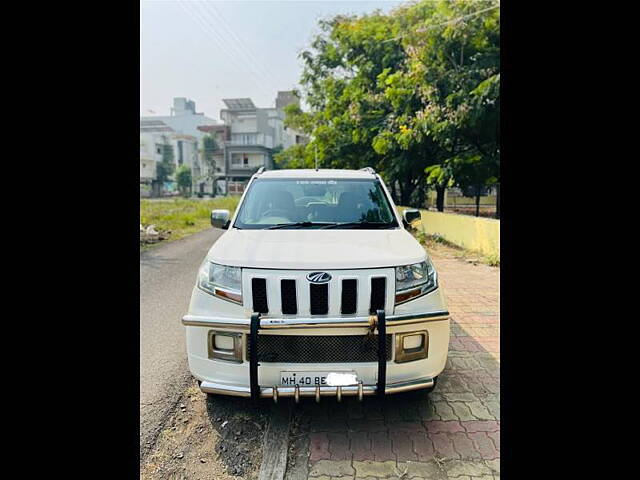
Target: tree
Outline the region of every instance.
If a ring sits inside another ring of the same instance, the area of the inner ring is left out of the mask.
[[[162,185],[169,180],[175,171],[175,167],[173,146],[169,144],[167,138],[163,135],[162,154],[162,160],[156,164],[156,183],[160,193],[162,190]]]
[[[216,192],[215,185],[216,164],[214,154],[219,148],[212,132],[203,137],[203,146],[202,153],[204,165],[206,165],[206,172],[205,179],[212,182],[212,192]]]
[[[427,107],[412,120],[415,127],[430,133],[446,152],[444,160],[427,170],[430,179],[450,178],[454,184],[464,189],[471,188],[476,192],[476,215],[479,215],[480,192],[483,186],[499,185],[500,143],[499,121],[500,115],[500,56],[499,33],[499,3],[494,0],[478,2],[441,0],[424,6],[431,9],[432,24],[426,26],[423,31],[409,34],[406,40],[411,57],[409,73],[412,78],[420,80],[416,85]]]
[[[276,170],[277,169],[284,169],[307,168],[314,168],[314,165],[306,159],[306,149],[305,145],[297,144],[275,153],[273,157]]]
[[[176,179],[179,189],[183,196],[187,197],[191,195],[192,179],[191,169],[186,165],[180,165],[176,171]]]
[[[400,110],[411,107],[411,102],[392,102],[385,94],[388,87],[386,80],[390,73],[401,69],[406,56],[401,44],[393,38],[398,29],[397,18],[377,12],[359,18],[354,16],[340,16],[320,22],[322,33],[315,38],[309,50],[301,53],[305,65],[301,81],[305,88],[311,111],[305,114],[296,106],[287,107],[285,123],[310,135],[314,139],[305,147],[295,146],[278,156],[278,161],[293,166],[314,167],[317,153],[319,167],[358,168],[370,166],[381,172],[390,185],[395,199],[401,203],[423,203],[426,196],[424,161],[430,162],[430,151],[418,145],[400,145],[392,141],[392,136],[382,134],[389,124],[396,122]]]
[[[314,139],[306,147],[294,146],[275,156],[277,164],[295,168],[313,166],[316,153],[321,167],[351,168],[374,167],[389,185],[395,200],[401,204],[423,205],[429,184],[436,189],[438,210],[443,210],[445,188],[452,185],[484,185],[499,183],[499,7],[498,1],[441,0],[421,2],[397,8],[387,15],[378,11],[361,17],[340,15],[320,22],[321,33],[314,38],[309,49],[301,54],[304,64],[301,80],[310,112],[302,112],[298,106],[287,106],[285,124],[304,131]]]

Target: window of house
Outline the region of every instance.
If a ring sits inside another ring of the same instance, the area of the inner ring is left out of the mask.
[[[248,156],[246,155],[244,155],[243,160],[243,165],[247,166],[248,164]]]

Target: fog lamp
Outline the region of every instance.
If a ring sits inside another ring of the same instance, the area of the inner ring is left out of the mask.
[[[418,334],[419,335],[408,335],[403,337],[403,348],[405,351],[414,349],[422,347],[424,338],[422,335]]]
[[[400,333],[396,334],[396,348],[395,363],[403,363],[423,359],[428,357],[428,331],[421,331],[419,332],[414,332]]]
[[[234,346],[234,337],[230,335],[224,335],[218,334],[214,336],[214,348],[218,350],[233,350]]]
[[[242,362],[242,334],[234,332],[210,331],[208,337],[208,350],[209,358],[223,360],[240,363]]]

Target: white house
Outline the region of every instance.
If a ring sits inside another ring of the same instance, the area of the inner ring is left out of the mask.
[[[211,178],[215,176],[218,193],[241,193],[252,174],[261,167],[273,168],[273,150],[278,147],[287,148],[292,145],[307,142],[306,137],[299,132],[284,127],[284,107],[291,103],[299,103],[298,97],[291,91],[277,92],[276,107],[257,108],[249,98],[223,99],[226,106],[220,113],[221,123],[196,111],[195,102],[182,97],[174,98],[170,116],[140,116],[140,175],[141,189],[149,190],[149,186],[154,185],[157,195],[161,187],[168,191],[175,187],[169,182],[163,186],[158,186],[156,181],[156,166],[162,159],[163,145],[170,145],[173,149],[176,166],[185,164],[191,167],[194,193],[213,193]],[[209,172],[201,153],[203,146],[202,140],[206,134],[214,134],[219,149],[214,152],[215,172]]]
[[[163,185],[154,185],[157,178],[156,165],[163,160],[163,150],[168,146],[173,153],[174,168],[184,164],[190,167],[192,171],[199,169],[198,139],[194,136],[177,133],[161,120],[140,120],[140,173],[141,195],[150,195],[153,187],[156,195],[162,190],[175,191],[175,185],[172,180]]]
[[[204,125],[215,125],[219,123],[217,120],[206,116],[202,113],[196,113],[195,102],[182,97],[173,98],[173,106],[171,109],[171,115],[167,116],[141,116],[139,121],[161,121],[174,131],[175,133],[189,135],[195,137],[199,140],[204,136],[204,132],[198,130],[198,127]]]
[[[261,167],[273,168],[273,150],[278,147],[286,148],[303,140],[300,133],[284,127],[284,107],[290,103],[299,103],[299,99],[291,92],[279,92],[276,101],[276,107],[262,108],[256,107],[250,98],[222,99],[227,108],[221,110],[220,118],[228,128],[228,137],[223,144],[222,160],[224,160],[224,171],[220,173],[218,185],[223,192],[234,193],[241,193],[253,173]],[[216,130],[216,127],[207,129],[211,131]]]
[[[183,97],[173,98],[173,105],[170,116],[140,116],[140,172],[141,194],[145,194],[156,179],[156,164],[162,160],[162,145],[170,145],[173,150],[173,154],[176,167],[185,163],[191,168],[194,181],[194,192],[199,190],[198,180],[208,173],[199,158],[199,143],[205,133],[197,127],[208,125],[217,125],[218,121],[196,111],[195,102]],[[161,187],[168,191],[176,187],[171,181]],[[160,186],[156,185],[156,195],[159,191]]]

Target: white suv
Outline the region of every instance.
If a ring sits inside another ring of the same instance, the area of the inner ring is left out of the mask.
[[[251,398],[314,397],[318,402],[322,396],[366,396],[433,388],[446,363],[450,333],[449,314],[433,263],[423,248],[404,227],[421,214],[416,210],[405,211],[400,217],[383,182],[371,168],[360,170],[259,170],[250,180],[232,220],[228,210],[212,210],[211,224],[227,230],[210,249],[200,269],[187,314],[181,321],[186,327],[189,368],[205,393],[242,396]]]

